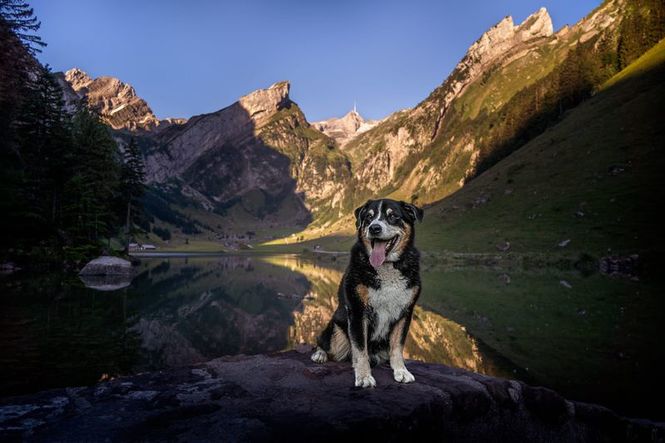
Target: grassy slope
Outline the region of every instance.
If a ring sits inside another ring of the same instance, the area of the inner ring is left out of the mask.
[[[521,367],[525,367],[538,382],[574,395],[581,387],[597,401],[604,398],[614,409],[621,410],[623,403],[632,405],[631,413],[636,413],[636,405],[663,392],[657,384],[645,390],[646,383],[636,388],[631,379],[658,376],[650,372],[664,356],[659,342],[662,335],[659,318],[665,307],[657,281],[636,282],[612,279],[598,274],[586,277],[567,269],[528,267],[529,259],[555,261],[561,257],[575,259],[584,253],[597,257],[615,253],[647,253],[662,250],[661,220],[654,211],[660,204],[661,177],[665,166],[663,117],[665,108],[665,40],[607,83],[596,96],[565,115],[561,121],[449,197],[427,209],[424,223],[418,229],[418,246],[423,251],[437,255],[447,251],[488,253],[504,257],[497,268],[450,269],[431,258],[424,263],[432,268],[424,271],[422,304],[467,327],[472,334]],[[284,246],[295,252],[318,244],[328,250],[345,250],[354,239],[343,235]],[[500,254],[495,248],[506,239],[511,242],[511,252]],[[503,283],[500,277],[506,271],[511,277],[510,285]],[[655,413],[645,402],[642,416]],[[556,245],[567,238],[572,241],[563,249]],[[563,280],[573,287],[569,289],[559,283]]]
[[[427,209],[424,224],[418,228],[419,247],[426,252],[496,252],[496,245],[507,240],[511,243],[511,252],[526,253],[549,253],[562,252],[573,257],[582,252],[597,256],[613,253],[629,253],[653,249],[653,233],[657,232],[658,222],[646,208],[658,206],[659,175],[663,165],[663,157],[657,146],[662,145],[663,86],[659,81],[665,53],[662,42],[609,81],[596,96],[564,116],[562,121],[449,197]],[[350,243],[351,233],[343,233],[333,239],[315,239],[291,249],[320,244],[327,249],[341,250]],[[572,240],[565,249],[557,246],[562,240]],[[345,224],[352,226],[352,220],[345,220]]]
[[[613,252],[629,253],[653,248],[660,221],[649,209],[659,205],[660,176],[664,167],[662,146],[665,85],[662,79],[665,54],[665,43],[661,43],[608,82],[609,87],[566,115],[563,120],[448,198],[430,208],[419,232],[421,247],[430,251],[484,252],[495,251],[495,245],[507,239],[515,252],[547,252],[560,250],[556,245],[563,240],[572,240],[566,250],[597,255]]]
[[[663,117],[665,109],[665,40],[616,77],[592,99],[570,112],[562,121],[445,200],[429,209],[419,233],[419,246],[426,251],[496,251],[495,244],[508,238],[513,251],[575,257],[584,252],[598,257],[612,253],[657,253],[662,250],[662,220],[653,209],[660,206],[661,178],[665,163]],[[646,401],[664,393],[661,383],[635,385],[631,380],[644,377],[656,378],[655,370],[663,360],[661,314],[665,308],[658,279],[652,275],[642,282],[612,279],[598,274],[588,277],[563,269],[442,270],[424,273],[422,304],[464,325],[473,334],[521,367],[526,367],[539,382],[572,394],[584,385],[584,392],[595,391],[594,399],[606,397],[618,411],[627,404],[644,406],[644,415],[655,414]],[[511,284],[504,284],[499,277],[504,271],[511,275]],[[572,239],[567,249],[556,246],[563,239]],[[624,172],[613,169],[613,165],[624,165]],[[571,285],[570,290],[560,283],[563,279]],[[483,196],[489,196],[489,202],[480,204]],[[575,216],[576,211],[583,211],[584,217]]]

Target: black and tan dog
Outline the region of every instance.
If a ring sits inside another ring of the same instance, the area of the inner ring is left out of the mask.
[[[332,318],[317,340],[318,346],[311,359],[321,364],[329,358],[340,361],[351,358],[355,374],[355,387],[372,387],[376,385],[370,367],[389,360],[396,381],[404,383],[414,382],[414,377],[406,368],[403,357],[403,348],[410,324],[414,306],[420,294],[419,253],[414,246],[414,223],[422,220],[423,211],[412,204],[386,199],[369,201],[355,211],[357,231],[357,241],[352,248],[350,262],[338,290],[339,305]]]

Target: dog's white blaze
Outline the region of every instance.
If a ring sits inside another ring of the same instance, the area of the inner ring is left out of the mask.
[[[396,321],[403,310],[412,300],[414,288],[407,288],[407,282],[398,270],[393,267],[392,263],[384,263],[377,271],[381,286],[379,289],[369,289],[368,298],[369,305],[373,308],[376,318],[372,335],[372,339],[375,340],[382,338],[387,338],[389,331],[390,325]]]
[[[366,238],[368,235],[370,225],[371,226],[374,224],[379,224],[383,227],[385,227],[385,224],[381,221],[379,220],[381,216],[381,214],[382,202],[379,202],[379,205],[376,213],[372,210],[369,211],[370,216],[374,217],[371,222],[367,224],[367,226],[365,230],[365,234]]]

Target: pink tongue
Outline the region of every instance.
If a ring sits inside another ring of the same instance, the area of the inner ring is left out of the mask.
[[[376,269],[381,266],[384,262],[386,257],[386,250],[387,242],[375,241],[374,247],[372,249],[370,256],[370,264]]]

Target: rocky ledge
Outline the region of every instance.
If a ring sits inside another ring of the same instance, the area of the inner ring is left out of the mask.
[[[189,367],[119,378],[90,387],[60,389],[0,401],[0,440],[17,439],[32,441],[163,441],[261,441],[265,440],[322,441],[366,437],[376,441],[402,441],[435,435],[438,440],[488,441],[664,441],[665,424],[623,418],[600,406],[568,401],[549,389],[528,386],[520,382],[498,379],[440,365],[411,362],[406,363],[416,378],[416,383],[405,385],[394,382],[389,367],[374,368],[378,387],[364,391],[353,387],[350,364],[337,363],[315,364],[309,360],[309,354],[291,351],[280,354],[223,358]]]

